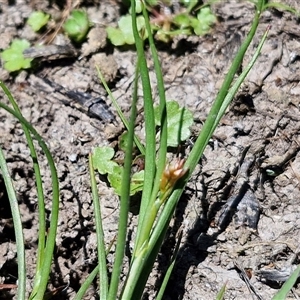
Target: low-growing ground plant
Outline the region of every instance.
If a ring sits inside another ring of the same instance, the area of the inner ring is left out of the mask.
[[[167,143],[167,147],[178,147],[180,143],[188,139],[191,133],[189,128],[193,123],[193,117],[191,112],[184,108],[180,108],[176,101],[170,101],[166,103],[167,119],[167,128],[168,132]],[[123,166],[119,164],[115,158],[116,153],[114,148],[106,146],[95,148],[93,152],[93,164],[95,169],[102,175],[106,175],[111,186],[115,189],[116,194],[121,195],[122,179],[124,168]],[[132,174],[130,186],[130,196],[131,196],[143,190],[144,180],[144,171],[142,167],[141,170],[137,170]],[[126,151],[128,143],[128,132],[124,132],[119,140],[119,147],[121,151]],[[158,106],[154,107],[155,121],[155,126],[161,126],[160,119],[160,111]],[[141,153],[138,153],[139,156],[133,158],[133,165],[142,160],[144,165],[144,156],[145,154],[143,149],[141,149]]]
[[[163,241],[171,219],[184,188],[199,161],[208,142],[237,91],[255,62],[267,36],[267,31],[263,36],[252,59],[239,76],[235,79],[245,53],[255,34],[261,14],[269,5],[263,0],[255,1],[256,11],[250,31],[235,57],[198,137],[188,157],[173,157],[170,161],[167,159],[170,142],[170,121],[174,116],[178,117],[178,108],[175,103],[174,109],[177,113],[173,113],[166,101],[162,74],[146,9],[142,6],[142,11],[158,83],[159,105],[156,109],[153,104],[151,84],[144,49],[143,39],[139,34],[134,0],[131,1],[132,26],[137,52],[136,74],[133,89],[131,111],[129,120],[118,110],[127,130],[124,162],[120,176],[122,183],[118,190],[120,197],[120,212],[117,239],[115,245],[113,268],[109,269],[107,265],[107,244],[104,237],[100,202],[96,183],[95,170],[100,168],[97,164],[97,150],[89,156],[89,166],[97,236],[98,265],[82,285],[74,300],[82,299],[93,280],[98,276],[99,296],[100,300],[131,299],[141,299],[148,278]],[[59,183],[54,162],[45,142],[32,126],[22,115],[14,99],[4,83],[0,81],[0,85],[10,101],[12,108],[0,102],[0,107],[12,114],[21,122],[29,146],[35,173],[38,199],[39,221],[39,241],[34,284],[29,299],[41,300],[45,298],[45,293],[51,268],[52,259],[55,243],[59,209]],[[124,274],[125,280],[120,282],[126,244],[129,206],[133,177],[132,171],[134,147],[143,155],[144,167],[140,209],[128,273]],[[26,269],[24,241],[22,233],[22,223],[11,178],[2,151],[0,151],[0,166],[11,205],[18,252],[18,283],[17,300],[24,300],[26,293]],[[47,221],[42,180],[38,162],[39,158],[34,146],[33,138],[37,140],[47,158],[52,178],[52,196],[51,219]],[[145,144],[135,135],[135,123],[137,112],[136,104],[138,100],[137,92],[139,77],[142,81],[145,134]],[[172,272],[180,243],[179,237],[173,256],[155,299],[163,299],[164,290]],[[283,299],[298,278],[300,271],[299,266],[274,299]],[[181,135],[183,131],[186,110],[181,109],[179,121],[179,138],[176,140],[180,143],[189,134]],[[112,160],[114,152],[107,149],[106,173],[114,172],[116,165]],[[226,292],[226,284],[215,297],[221,300]]]
[[[43,13],[45,12],[39,11],[34,11],[29,17],[27,21],[27,24],[31,27],[33,31],[37,32],[43,28],[48,23],[50,16],[50,15]]]
[[[1,53],[1,58],[3,59],[4,63],[4,67],[7,71],[12,72],[17,71],[23,69],[27,69],[31,68],[31,65],[32,59],[24,57],[23,52],[24,50],[29,48],[30,44],[27,40],[23,39],[15,39],[11,44],[9,48],[5,50]]]
[[[91,25],[86,12],[82,10],[75,9],[70,12],[66,9],[66,17],[63,17],[61,24],[57,24],[57,29],[51,34],[50,42],[52,41],[57,33],[60,29],[62,27],[65,33],[74,43],[78,44],[82,43],[85,39],[88,33],[89,29]],[[7,71],[11,72],[15,72],[24,69],[30,69],[32,66],[33,59],[24,57],[23,51],[31,47],[30,42],[25,39],[14,39],[10,45],[10,47],[1,52],[0,56],[4,62],[4,67]],[[33,31],[38,32],[47,25],[47,24],[51,16],[41,11],[35,11],[28,17],[27,24],[31,27]],[[44,44],[43,40],[40,44]]]
[[[158,1],[145,1],[145,5],[152,16],[150,23],[151,24],[151,28],[155,34],[156,39],[164,42],[168,42],[178,35],[203,35],[207,33],[211,30],[211,26],[218,20],[216,18],[212,13],[209,6],[201,7],[194,11],[193,10],[197,4],[197,1],[181,1],[182,9],[176,13],[172,13],[174,3],[170,2],[159,3]],[[124,16],[122,16],[118,22],[118,26],[117,28],[109,26],[107,30],[108,37],[112,44],[116,46],[129,45],[133,45],[135,42],[132,26],[132,15],[130,11]],[[137,16],[137,25],[138,31],[143,33],[143,40],[149,36],[146,29],[145,20],[142,14],[142,1],[136,1],[136,12],[141,14]],[[179,5],[177,1],[175,5]]]
[[[63,27],[64,30],[71,39],[77,43],[79,43],[83,41],[86,37],[90,26],[90,23],[86,12],[82,10],[73,10],[68,18],[64,24]]]

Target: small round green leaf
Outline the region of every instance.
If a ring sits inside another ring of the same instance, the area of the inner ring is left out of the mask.
[[[120,29],[112,27],[107,27],[106,30],[108,38],[114,46],[121,46],[125,44],[125,40],[123,32]]]
[[[10,72],[18,71],[18,70],[30,68],[32,59],[26,58],[24,58],[23,51],[28,48],[30,47],[30,43],[27,40],[23,39],[15,39],[11,44],[9,48],[5,50],[1,53],[1,58],[5,61],[4,68]]]
[[[80,42],[84,40],[88,32],[89,28],[89,20],[87,15],[85,11],[79,10],[73,10],[71,14],[65,23],[64,22],[63,28],[70,38],[76,42]]]
[[[178,27],[182,29],[182,28],[186,28],[190,26],[190,22],[191,16],[187,15],[189,14],[183,13],[181,14],[179,14],[174,17],[173,21]]]
[[[168,134],[167,145],[171,147],[178,147],[179,143],[189,138],[191,133],[189,128],[193,123],[193,116],[191,112],[187,108],[183,108],[179,107],[179,104],[175,101],[169,101],[166,106],[167,110],[167,124]],[[158,126],[160,126],[160,118],[159,107],[155,107],[155,121]]]
[[[144,170],[141,170],[141,171],[134,173],[131,179],[130,194],[131,196],[137,193],[138,192],[143,190],[144,180]]]
[[[200,10],[197,16],[197,19],[191,20],[191,25],[194,29],[195,34],[199,35],[203,35],[209,32],[211,25],[213,25],[216,21],[217,20],[215,16],[211,13],[211,11],[209,7],[205,7]]]
[[[41,11],[34,11],[29,17],[27,21],[27,24],[36,32],[46,25],[50,17],[49,15]]]
[[[115,166],[119,166],[116,162],[112,161],[112,157],[113,158],[115,153],[113,148],[109,147],[98,147],[94,149],[92,157],[93,161],[93,165],[95,169],[97,169],[99,173],[103,175],[113,173],[113,170]]]
[[[113,188],[114,188],[114,190],[117,195],[121,195],[122,177],[123,173],[123,169],[122,167],[117,165],[117,166],[114,167],[111,173],[108,174],[108,180]]]

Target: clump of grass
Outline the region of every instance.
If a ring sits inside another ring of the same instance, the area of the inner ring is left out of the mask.
[[[120,214],[118,234],[118,239],[116,243],[115,261],[111,276],[110,284],[100,289],[100,299],[141,299],[147,279],[153,267],[154,262],[164,238],[165,234],[177,204],[186,184],[200,159],[207,144],[225,111],[232,100],[239,87],[252,67],[258,56],[267,34],[265,34],[252,60],[235,82],[232,81],[243,59],[245,53],[252,40],[259,22],[259,18],[262,11],[263,1],[258,2],[256,12],[250,33],[238,52],[226,77],[223,85],[215,101],[199,136],[190,154],[186,159],[167,161],[168,119],[163,78],[146,10],[142,8],[151,52],[154,63],[158,85],[159,101],[159,116],[160,124],[159,139],[156,138],[156,128],[150,79],[145,57],[143,40],[144,36],[140,36],[136,20],[136,15],[134,1],[132,1],[131,12],[133,21],[132,26],[138,55],[136,73],[133,92],[132,114],[129,122],[124,122],[133,140],[134,136],[135,105],[137,100],[137,82],[140,75],[143,88],[144,110],[144,119],[146,131],[145,164],[144,183],[138,222],[130,266],[125,283],[119,281],[123,260],[127,231],[129,197],[130,193],[128,187],[130,180],[132,157],[132,145],[128,146],[125,156],[125,163],[122,181],[123,185],[120,200]],[[157,299],[161,299],[165,285],[175,264],[171,263],[163,284]],[[107,283],[108,271],[103,263],[100,267],[100,283],[103,277]],[[105,257],[99,257],[104,254],[99,248],[105,248],[103,244],[98,246],[99,261],[105,262]],[[98,237],[101,242],[103,231]],[[120,118],[124,119],[122,113]],[[122,286],[119,295],[120,285]],[[94,176],[92,171],[90,176]]]

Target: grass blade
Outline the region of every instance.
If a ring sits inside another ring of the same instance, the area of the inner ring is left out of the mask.
[[[300,275],[300,265],[299,265],[289,278],[283,285],[280,290],[272,299],[273,300],[281,300],[286,299],[287,296],[290,291],[296,282]]]
[[[160,121],[161,126],[160,127],[160,136],[158,153],[157,158],[157,170],[153,189],[150,202],[154,202],[158,192],[159,188],[160,180],[163,172],[166,165],[167,145],[167,139],[168,135],[167,126],[167,118],[166,101],[164,83],[163,76],[155,44],[153,36],[151,31],[150,22],[145,6],[143,6],[143,17],[144,15],[146,29],[148,33],[148,38],[151,51],[152,58],[154,63],[154,67],[156,75],[158,92],[159,96]]]
[[[118,114],[127,130],[129,130],[129,124],[121,109],[113,95],[104,78],[98,66],[96,66],[97,72],[98,72],[98,76],[105,89],[109,96]],[[145,149],[138,137],[135,134],[134,136],[134,141],[139,150],[142,155],[145,155]]]
[[[17,253],[18,265],[18,284],[17,299],[23,300],[25,299],[26,285],[26,272],[24,239],[23,235],[22,222],[20,213],[16,194],[13,185],[12,180],[9,173],[4,155],[2,148],[0,148],[0,167],[1,171],[5,184],[7,193],[9,200],[13,221],[16,240]]]
[[[35,284],[32,294],[29,299],[43,299],[44,295],[48,282],[49,275],[50,273],[53,254],[55,243],[57,227],[58,220],[59,202],[59,186],[57,172],[55,166],[54,161],[49,150],[47,146],[41,137],[30,123],[18,112],[4,104],[0,102],[0,107],[4,109],[18,119],[31,133],[35,137],[46,156],[50,170],[51,174],[52,182],[52,206],[50,222],[50,227],[47,234],[47,238],[46,245],[44,249],[44,255],[42,256],[42,260],[39,271],[37,269]],[[8,92],[11,95],[3,83],[0,80],[0,85],[7,95]]]
[[[39,286],[39,280],[41,270],[43,265],[45,244],[46,230],[45,207],[44,203],[45,203],[44,193],[43,188],[41,174],[36,152],[30,132],[27,127],[23,124],[21,124],[30,150],[30,155],[32,159],[35,176],[38,200],[39,219],[38,242],[37,258],[36,273],[34,286]],[[22,114],[16,102],[10,92],[3,83],[0,83],[2,88],[7,96],[15,111],[22,115]],[[33,293],[35,293],[34,290],[33,288]]]
[[[224,284],[218,293],[216,297],[216,300],[223,300],[225,295],[226,289],[226,284]]]
[[[130,193],[131,171],[132,160],[133,154],[133,145],[134,135],[135,121],[137,113],[137,95],[135,92],[133,99],[131,109],[131,113],[129,125],[128,136],[128,142],[125,154],[124,169],[122,177],[122,184],[120,202],[120,215],[118,229],[118,234],[116,247],[115,258],[109,290],[108,299],[113,300],[117,299],[117,295],[121,272],[126,243],[127,227],[129,208]]]
[[[102,220],[101,209],[97,190],[97,186],[95,177],[93,164],[92,160],[92,156],[90,153],[89,158],[89,163],[90,177],[93,201],[96,228],[97,236],[97,248],[98,256],[100,284],[99,295],[100,299],[106,300],[108,295],[108,289],[109,287],[107,270],[106,257],[105,245],[104,234],[102,224]]]
[[[134,296],[134,299],[139,299],[142,289],[145,285],[146,279],[149,273],[159,250],[165,234],[179,198],[183,191],[184,186],[191,175],[203,153],[206,146],[221,117],[225,112],[226,107],[224,103],[225,97],[227,106],[231,102],[227,100],[231,99],[226,97],[233,80],[235,75],[243,59],[245,53],[255,34],[259,20],[264,1],[260,1],[257,5],[257,9],[251,29],[249,34],[239,50],[225,79],[222,87],[214,103],[201,132],[191,153],[187,161],[186,166],[189,170],[189,174],[184,179],[168,200],[151,234],[149,242],[144,252],[135,257],[131,266],[128,282],[130,283],[128,288],[127,285],[122,299],[130,299]],[[235,92],[236,91],[232,90],[230,95],[232,101]],[[133,18],[135,13],[132,2]],[[240,83],[233,87],[237,89]],[[137,49],[138,53],[144,49]],[[143,243],[140,242],[138,250]],[[145,228],[144,223],[142,227]],[[141,232],[138,238],[140,238]]]
[[[145,129],[146,134],[145,157],[145,166],[144,185],[139,216],[141,220],[144,218],[144,214],[147,208],[150,203],[149,203],[153,188],[154,180],[156,172],[156,138],[155,123],[153,103],[153,99],[151,89],[150,78],[145,55],[144,50],[144,45],[143,41],[140,36],[137,27],[136,20],[135,1],[133,0],[131,2],[132,25],[138,57],[138,66],[142,83],[143,90]],[[140,227],[138,229],[137,237],[139,235]]]
[[[212,108],[199,136],[188,158],[185,166],[190,169],[187,177],[183,178],[178,185],[178,189],[174,190],[171,196],[167,202],[158,221],[157,225],[154,229],[149,242],[149,248],[152,249],[158,248],[157,244],[159,244],[166,231],[179,199],[183,191],[183,187],[191,175],[203,153],[206,146],[223,114],[224,114],[227,107],[229,105],[242,81],[245,77],[253,65],[259,54],[267,35],[267,32],[266,32],[253,58],[245,70],[233,86],[229,93],[220,92],[217,98],[214,103]],[[234,69],[236,72],[243,58],[245,51],[249,45],[257,27],[260,14],[256,13],[256,17],[254,21],[249,35],[251,38],[246,40],[247,43],[237,55],[233,63],[234,67],[231,67],[231,73]],[[227,78],[224,81],[223,89],[231,85]],[[233,75],[229,74],[231,81],[233,81]],[[223,95],[223,99],[219,95]]]
[[[99,272],[99,266],[97,266],[89,275],[82,285],[81,286],[76,295],[74,299],[75,300],[80,300],[84,299],[84,296],[86,292]],[[101,297],[100,299],[102,299]]]

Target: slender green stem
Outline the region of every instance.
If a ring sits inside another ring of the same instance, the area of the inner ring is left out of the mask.
[[[265,10],[269,8],[275,8],[279,10],[286,11],[290,12],[290,13],[294,14],[299,17],[300,17],[300,11],[298,11],[292,7],[288,5],[281,3],[273,2],[269,2],[271,3],[267,3],[264,7],[264,11]]]
[[[216,297],[216,300],[223,300],[225,295],[226,289],[226,282],[222,287],[218,293]]]
[[[156,75],[159,98],[160,120],[160,136],[158,153],[157,158],[157,165],[156,163],[157,170],[153,189],[151,197],[150,204],[154,202],[158,194],[161,177],[166,165],[167,145],[167,139],[168,135],[167,126],[167,117],[166,100],[164,84],[163,75],[153,37],[151,30],[149,18],[146,9],[143,5],[143,15],[145,19],[145,23],[146,29],[148,33],[148,38],[155,70]]]
[[[96,266],[93,271],[90,273],[88,277],[82,285],[76,295],[74,299],[75,300],[80,300],[84,299],[84,296],[86,292],[99,272],[99,266]],[[102,299],[101,297],[100,299]]]
[[[93,202],[94,208],[95,220],[97,236],[97,247],[99,267],[100,280],[100,284],[99,295],[100,299],[106,300],[108,295],[108,287],[109,287],[107,271],[106,258],[105,244],[104,235],[102,224],[102,220],[101,209],[97,190],[97,186],[94,171],[91,153],[89,156],[89,163],[90,179],[92,191]]]
[[[137,103],[137,93],[134,93],[131,110],[131,114],[130,118],[128,134],[128,144],[126,149],[124,165],[124,169],[122,177],[122,183],[120,205],[120,215],[118,229],[118,234],[116,248],[115,258],[109,290],[108,299],[111,300],[115,300],[117,295],[124,254],[126,243],[127,226],[128,218],[129,207],[130,193],[131,170],[132,160],[133,154],[132,154],[134,134],[135,122],[137,111],[136,105]]]
[[[129,124],[121,109],[113,95],[106,82],[98,66],[96,66],[97,72],[98,72],[98,76],[106,91],[110,97],[117,112],[127,130],[129,129]],[[135,134],[134,137],[134,141],[137,146],[137,147],[142,155],[145,155],[145,149],[140,140]]]
[[[44,257],[45,242],[46,232],[46,226],[44,196],[44,192],[42,182],[41,174],[37,157],[37,155],[30,132],[24,124],[21,124],[26,137],[30,151],[31,159],[32,157],[34,171],[35,175],[36,184],[38,199],[39,221],[39,225],[38,236],[39,234],[38,243],[37,260],[35,282],[34,286],[39,286],[40,279],[40,275],[42,268]],[[0,82],[1,87],[7,96],[15,111],[22,115],[22,114],[16,102],[10,92],[4,84],[4,83]]]
[[[161,228],[164,228],[165,220],[169,221],[173,213],[177,203],[183,191],[183,186],[185,185],[192,173],[195,168],[196,164],[199,160],[206,146],[206,141],[208,141],[212,135],[213,131],[212,129],[206,125],[206,122],[211,122],[212,119],[216,121],[209,125],[213,128],[215,128],[219,122],[226,109],[232,100],[241,83],[242,83],[245,78],[257,59],[267,36],[268,30],[267,30],[264,35],[253,57],[245,69],[236,81],[223,100],[220,106],[219,111],[213,111],[213,107],[208,115],[214,114],[214,117],[208,118],[207,119],[193,149],[192,150],[188,159],[185,166],[189,168],[189,174],[180,182],[181,186],[179,189],[174,190],[174,191],[168,200],[158,221],[158,223],[153,232],[150,239],[149,244],[149,248],[154,247],[155,243],[159,238],[161,234]],[[201,140],[203,144],[198,143],[198,140]],[[255,21],[253,26],[257,26]],[[240,59],[244,59],[241,56]],[[207,130],[203,129],[207,128]]]
[[[273,300],[277,300],[286,299],[288,295],[288,294],[293,287],[296,282],[299,278],[300,274],[300,265],[298,265],[294,272],[291,275],[288,279],[283,285],[279,291],[272,299]]]
[[[24,117],[14,110],[6,105],[0,102],[0,107],[4,109],[17,118],[21,123],[25,125],[34,136],[37,140],[39,144],[46,156],[50,170],[51,174],[52,182],[52,206],[50,222],[50,226],[47,237],[46,246],[44,250],[44,255],[43,264],[40,273],[37,273],[37,276],[40,275],[40,279],[39,284],[35,286],[30,299],[42,300],[46,289],[51,268],[52,259],[56,236],[57,226],[58,221],[59,201],[59,185],[58,180],[57,173],[53,159],[49,150],[42,138],[37,132],[34,128]]]
[[[153,103],[150,81],[149,73],[145,56],[143,48],[144,46],[143,42],[139,35],[136,22],[135,0],[131,0],[132,20],[132,25],[135,42],[138,55],[138,65],[143,88],[144,111],[145,125],[146,138],[145,153],[145,166],[144,181],[144,185],[141,203],[141,209],[140,213],[139,218],[143,219],[143,216],[147,206],[145,203],[149,203],[153,188],[154,180],[156,172],[156,140],[155,123]]]
[[[169,187],[164,193],[160,193],[159,197],[157,194],[156,201],[152,203],[151,207],[149,207],[145,214],[142,224],[143,225],[140,232],[139,239],[140,239],[138,244],[139,246],[136,250],[133,255],[133,260],[147,249],[149,240],[151,235],[151,231],[153,230],[155,221],[157,217],[159,211],[161,207],[168,198],[173,190],[173,187]]]
[[[25,253],[24,240],[23,233],[21,215],[20,214],[17,197],[13,185],[12,180],[9,173],[4,155],[2,148],[0,148],[0,167],[1,171],[5,184],[10,204],[12,215],[13,221],[16,240],[17,253],[18,265],[18,284],[17,299],[21,300],[25,300],[26,284],[26,274]]]
[[[159,181],[165,165],[167,144],[166,104],[163,84],[163,80],[157,54],[154,45],[151,49],[154,58],[156,74],[158,78],[160,101],[161,123],[161,134],[159,155],[158,160],[158,164],[156,164],[156,151],[155,128],[155,123],[153,103],[152,97],[150,80],[142,41],[137,30],[135,6],[135,1],[132,0],[131,4],[132,12],[132,23],[138,56],[138,66],[140,71],[142,82],[144,99],[146,143],[144,185],[139,214],[139,218],[137,232],[135,242],[133,258],[136,256],[136,251],[139,251],[147,238],[142,231],[146,230],[145,226],[150,227],[146,224],[145,215],[149,215],[149,209],[151,211],[159,189]],[[144,20],[149,23],[147,28],[149,39],[151,39],[151,31],[148,18]],[[144,7],[143,9],[145,16],[147,15]],[[152,46],[154,42],[152,38]],[[157,170],[157,165],[159,166]]]
[[[151,30],[149,18],[145,6],[143,6],[143,17],[144,15],[146,29],[148,33],[148,38],[151,51],[151,55],[153,60],[156,77],[159,99],[160,121],[160,136],[158,153],[157,162],[157,169],[155,181],[151,197],[151,202],[155,201],[159,189],[159,185],[162,174],[166,165],[167,145],[168,136],[167,121],[166,95],[165,92],[164,81],[162,72],[158,56],[153,37]]]

